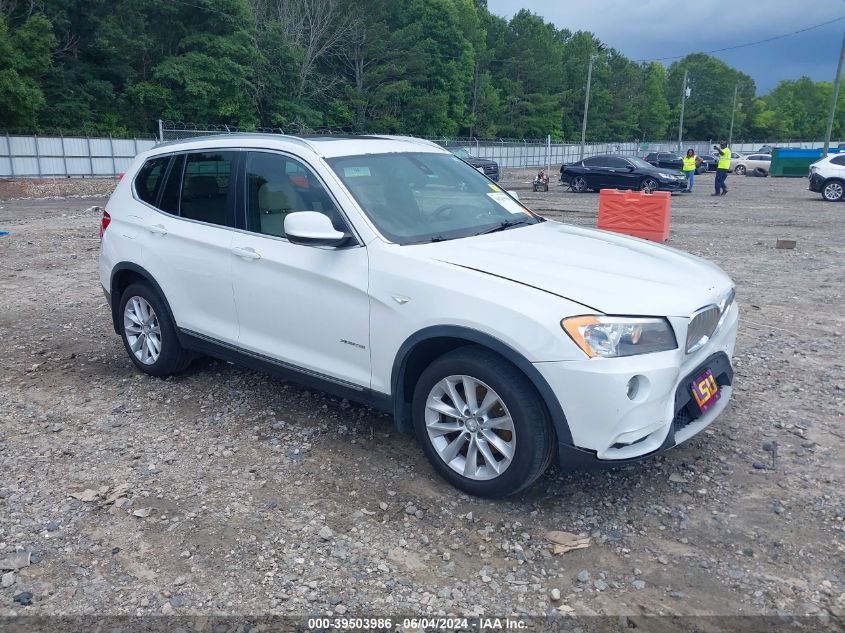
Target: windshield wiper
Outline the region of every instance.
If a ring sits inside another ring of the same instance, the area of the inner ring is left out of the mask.
[[[437,234],[439,235],[434,235],[430,238],[430,242],[438,242],[447,241],[448,238],[445,238],[444,236]]]
[[[534,223],[526,219],[519,219],[517,220],[505,220],[498,224],[498,225],[475,234],[476,235],[482,235],[502,231],[516,226],[523,225],[532,224]]]

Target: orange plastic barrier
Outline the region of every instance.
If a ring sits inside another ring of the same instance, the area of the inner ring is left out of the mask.
[[[658,242],[664,242],[669,238],[671,215],[671,194],[667,192],[657,192],[649,194],[638,191],[622,191],[614,189],[601,189],[599,200],[599,208],[597,228],[629,235]]]

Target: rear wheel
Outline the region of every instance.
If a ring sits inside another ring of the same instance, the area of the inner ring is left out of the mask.
[[[831,180],[824,185],[822,191],[822,197],[827,201],[835,202],[842,200],[845,195],[845,182],[838,180]]]
[[[449,353],[435,360],[421,375],[415,390],[413,402],[413,418],[417,437],[434,468],[454,486],[470,494],[482,497],[502,497],[519,492],[529,486],[545,471],[552,459],[555,441],[553,431],[544,404],[527,378],[514,366],[493,352],[477,346],[468,346]]]
[[[163,300],[154,289],[145,283],[139,282],[128,286],[122,295],[119,307],[122,340],[131,360],[142,372],[156,376],[167,376],[183,370],[189,363],[191,359],[190,353],[180,345],[175,329]]]
[[[737,165],[734,170],[734,173],[738,175],[744,175],[747,171],[745,166],[743,165]]]
[[[647,193],[651,193],[658,189],[658,182],[653,178],[648,177],[643,180],[640,185],[640,190]]]
[[[582,176],[576,176],[571,179],[570,184],[572,190],[577,193],[582,193],[587,191],[588,187],[586,179]]]

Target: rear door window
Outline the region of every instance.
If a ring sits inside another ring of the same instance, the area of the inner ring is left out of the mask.
[[[228,151],[211,151],[207,152],[188,154],[185,164],[180,199],[180,216],[185,218],[222,226],[234,226],[234,211],[232,201],[234,196],[230,194],[234,188],[235,174],[233,167],[236,161],[237,153]]]
[[[608,161],[607,157],[603,156],[595,156],[584,160],[584,165],[588,167],[608,167]]]
[[[150,159],[143,165],[135,179],[135,190],[139,198],[143,201],[153,206],[156,205],[159,188],[163,179],[167,167],[170,160],[170,156],[163,156]]]

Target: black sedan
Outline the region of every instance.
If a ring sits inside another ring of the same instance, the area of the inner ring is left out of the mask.
[[[560,171],[560,181],[568,185],[574,192],[581,193],[586,191],[607,188],[639,190],[649,192],[658,190],[665,191],[684,191],[687,187],[687,178],[682,172],[669,169],[658,168],[637,157],[613,155],[598,155],[574,163],[562,165]]]

